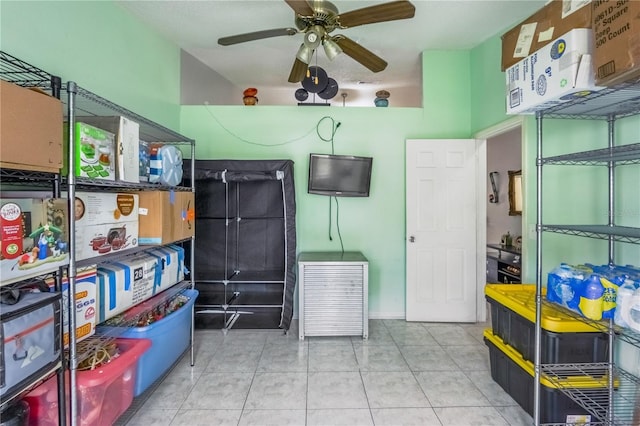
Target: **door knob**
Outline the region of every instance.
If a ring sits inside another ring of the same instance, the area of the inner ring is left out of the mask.
[[[409,242],[413,243],[415,242],[415,238],[414,236],[410,236],[409,238]]]

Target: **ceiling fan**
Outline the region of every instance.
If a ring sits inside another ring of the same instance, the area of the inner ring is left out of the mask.
[[[415,6],[407,0],[399,0],[363,8],[340,14],[336,6],[327,0],[284,0],[295,13],[295,21],[296,29],[291,27],[258,31],[220,38],[217,43],[226,46],[256,40],[280,36],[290,36],[300,33],[304,34],[303,42],[298,51],[288,79],[292,83],[300,82],[305,78],[309,64],[316,48],[322,45],[327,56],[332,61],[339,53],[344,53],[375,73],[383,70],[387,67],[387,62],[375,54],[351,39],[341,34],[329,35],[336,29],[344,29],[367,24],[411,18],[415,16]]]

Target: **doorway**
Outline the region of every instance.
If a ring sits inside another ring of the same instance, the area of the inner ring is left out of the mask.
[[[506,242],[510,248],[515,249],[516,253],[505,253],[489,248],[485,249],[483,262],[486,266],[487,275],[478,277],[478,287],[483,289],[479,291],[478,308],[478,321],[485,321],[487,309],[484,297],[484,285],[489,282],[522,282],[518,278],[523,276],[522,270],[523,246],[525,235],[525,221],[522,214],[513,214],[513,200],[510,201],[510,179],[517,175],[518,170],[522,173],[525,166],[523,162],[524,154],[524,117],[517,116],[475,134],[476,138],[486,140],[486,171],[484,176],[478,175],[478,179],[486,182],[486,195],[485,199],[486,213],[486,225],[483,235],[478,237],[485,239],[485,246],[503,247]],[[508,271],[506,275],[498,273],[500,265],[505,266],[502,261],[498,265],[497,258],[508,259]],[[524,193],[520,192],[524,201]],[[494,179],[492,185],[491,174]]]

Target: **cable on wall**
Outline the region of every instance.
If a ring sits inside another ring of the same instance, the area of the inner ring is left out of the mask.
[[[342,238],[339,225],[339,206],[338,197],[334,196],[329,198],[329,240],[333,242],[332,233],[332,198],[335,199],[336,205],[336,227],[341,247],[342,254],[344,254],[344,247]]]
[[[331,144],[331,155],[335,154],[334,139],[336,133],[342,122],[336,122],[332,117],[328,116],[323,116],[318,122],[316,126],[316,132],[319,138],[323,141]],[[344,248],[342,238],[340,233],[339,224],[339,206],[337,197],[329,197],[329,221],[328,228],[329,240],[333,242],[332,233],[332,198],[334,198],[336,203],[336,226],[338,233],[339,238],[342,249],[342,253],[344,253]],[[320,125],[326,120],[330,120],[331,124],[331,132],[328,138],[323,137],[320,132]]]
[[[331,154],[335,154],[334,143],[334,138],[337,131],[341,124],[341,122],[336,122],[332,117],[328,116],[323,116],[318,122],[316,126],[316,132],[318,136],[322,141],[326,142],[331,143]],[[320,134],[320,125],[326,120],[331,120],[331,132],[330,137],[326,138]]]
[[[241,142],[251,145],[265,147],[273,147],[287,145],[301,140],[307,137],[315,130],[317,135],[323,141],[332,143],[332,153],[334,152],[333,139],[338,128],[341,124],[340,122],[336,122],[332,117],[327,116],[323,117],[308,131],[301,136],[282,142],[269,144],[252,141],[244,138],[238,135],[226,127],[213,113],[210,109],[208,103],[204,103],[207,111],[218,125],[227,133]],[[332,122],[332,127],[330,139],[326,139],[321,136],[319,128],[321,124],[325,119],[330,119]]]

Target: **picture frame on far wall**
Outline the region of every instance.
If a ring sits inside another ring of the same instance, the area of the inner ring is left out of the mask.
[[[513,171],[508,171],[509,179],[509,216],[515,216],[522,215],[523,196],[522,195],[522,174],[521,170]]]

